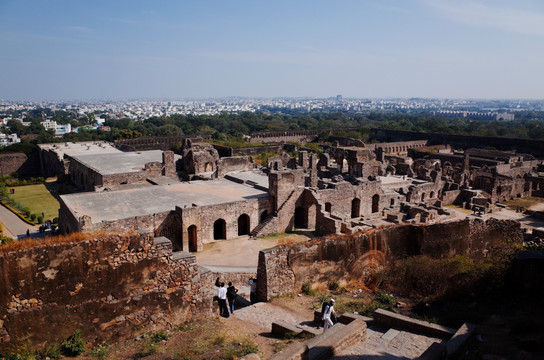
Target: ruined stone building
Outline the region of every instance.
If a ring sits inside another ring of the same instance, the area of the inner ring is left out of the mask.
[[[247,235],[255,236],[291,231],[297,228],[313,228],[319,234],[351,234],[361,230],[399,223],[431,223],[450,214],[442,205],[456,204],[468,207],[486,207],[495,202],[522,196],[542,194],[544,180],[542,162],[529,155],[474,149],[461,153],[453,152],[448,146],[425,148],[425,141],[366,145],[346,140],[336,141],[321,156],[301,150],[297,159],[285,154],[270,158],[266,168],[255,165],[249,157],[221,157],[210,144],[184,140],[181,157],[167,151],[122,152],[107,144],[42,145],[42,166],[46,169],[62,169],[69,180],[84,192],[61,196],[59,223],[62,232],[89,231],[104,229],[119,231],[130,229],[151,231],[172,241],[174,250],[201,251],[207,242]]]

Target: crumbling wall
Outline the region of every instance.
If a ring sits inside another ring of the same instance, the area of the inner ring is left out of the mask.
[[[5,350],[18,339],[28,335],[35,346],[67,337],[77,329],[82,329],[85,340],[97,343],[135,336],[145,330],[169,328],[197,314],[204,314],[211,310],[211,302],[200,295],[199,283],[191,280],[198,274],[195,256],[183,252],[173,253],[170,241],[163,238],[154,239],[150,234],[128,235],[112,235],[91,240],[38,247],[0,254],[0,265],[2,280],[0,284],[0,352]]]
[[[477,260],[484,258],[490,249],[500,242],[507,240],[522,242],[523,234],[517,221],[490,219],[486,221],[476,219],[466,220],[422,226],[406,225],[374,230],[353,236],[338,238],[325,238],[308,243],[277,247],[261,251],[259,255],[258,276],[259,289],[258,294],[261,300],[268,300],[271,296],[300,291],[301,286],[305,281],[326,283],[342,279],[347,280],[354,278],[361,279],[368,277],[372,269],[403,257],[419,255],[426,255],[437,258],[451,257],[457,254],[464,255]]]
[[[235,157],[226,157],[220,158],[217,162],[217,177],[222,178],[227,173],[233,171],[247,171],[253,169],[253,164],[249,160],[248,156],[237,156]]]

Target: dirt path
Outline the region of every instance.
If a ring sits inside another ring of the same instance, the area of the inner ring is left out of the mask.
[[[265,331],[270,332],[272,328],[272,322],[284,321],[290,324],[295,325],[305,324],[310,321],[313,314],[300,312],[270,303],[258,303],[236,311],[234,312],[233,316],[241,320],[255,324]]]

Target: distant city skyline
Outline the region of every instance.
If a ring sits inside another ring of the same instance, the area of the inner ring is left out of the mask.
[[[230,97],[265,98],[333,98],[339,95],[349,98],[544,99],[544,72],[541,64],[544,57],[544,2],[536,0],[410,0],[278,1],[272,2],[226,1],[100,1],[86,2],[62,0],[53,2],[2,0],[0,4],[0,99],[14,100],[161,99],[206,99]]]

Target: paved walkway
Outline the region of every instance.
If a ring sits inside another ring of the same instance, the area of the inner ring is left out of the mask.
[[[384,330],[372,326],[367,329],[365,341],[357,344],[342,351],[336,356],[331,359],[336,360],[398,360],[417,359],[433,342],[441,342],[440,339],[417,334],[407,331],[403,331],[394,329],[390,329],[384,332]]]
[[[38,226],[34,226],[27,224],[5,207],[0,204],[0,221],[3,225],[4,235],[15,239],[20,238],[26,237],[26,232],[28,229],[32,233],[38,232]]]

